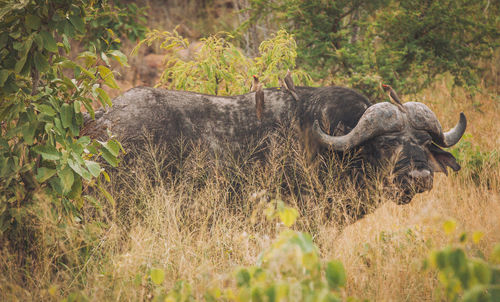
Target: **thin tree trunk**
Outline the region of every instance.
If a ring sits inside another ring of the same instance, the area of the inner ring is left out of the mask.
[[[256,24],[249,24],[248,30],[245,32],[243,37],[245,41],[245,52],[251,56],[254,56],[258,54],[258,33]],[[249,8],[248,0],[233,0],[235,8],[239,11],[238,16],[238,20],[240,25],[249,20],[250,16],[249,11],[244,11]]]
[[[352,21],[353,25],[351,39],[350,38],[350,43],[353,44],[357,43],[358,39],[359,31],[359,26],[358,22],[360,17],[360,14],[359,9],[356,9],[353,14],[352,17]]]

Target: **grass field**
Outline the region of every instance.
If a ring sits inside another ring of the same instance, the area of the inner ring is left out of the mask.
[[[399,206],[389,201],[384,202],[372,213],[350,224],[341,205],[354,193],[323,187],[314,175],[315,166],[307,163],[298,146],[293,141],[271,147],[269,163],[230,173],[206,157],[202,151],[177,164],[181,173],[168,177],[160,170],[164,153],[153,148],[131,167],[114,174],[109,188],[116,204],[100,199],[95,207],[89,199],[83,207],[83,223],[57,221],[47,204],[34,205],[32,209],[47,218],[32,222],[41,233],[34,256],[25,260],[3,248],[0,252],[0,300],[59,300],[75,292],[94,301],[151,300],[159,290],[169,291],[179,279],[192,285],[193,296],[201,300],[205,292],[213,287],[230,288],[235,286],[233,273],[236,267],[254,265],[260,253],[269,246],[284,227],[265,218],[264,212],[268,200],[278,198],[299,209],[300,216],[293,229],[310,233],[324,260],[337,259],[344,264],[347,275],[346,287],[342,292],[343,297],[352,296],[377,301],[425,301],[439,299],[437,272],[422,269],[423,261],[431,251],[456,242],[460,232],[481,231],[484,235],[478,244],[466,243],[468,255],[489,255],[494,245],[500,241],[500,156],[500,115],[498,94],[480,93],[472,96],[459,89],[451,89],[444,78],[417,96],[403,96],[405,101],[418,100],[427,104],[437,115],[446,130],[453,127],[462,111],[467,115],[468,126],[465,138],[456,146],[462,168],[461,172],[435,175],[433,191],[417,195],[409,205]],[[317,193],[304,197],[305,202],[298,205],[296,196],[278,192],[279,183],[288,181],[281,172],[285,158],[293,159],[302,180]],[[159,287],[151,283],[149,272],[153,267],[165,271],[165,279]],[[444,232],[443,223],[450,220],[456,221],[457,229],[451,235]],[[230,196],[237,184],[240,196]],[[337,202],[332,204],[327,201],[332,195]],[[228,207],[227,199],[234,200],[234,205]]]

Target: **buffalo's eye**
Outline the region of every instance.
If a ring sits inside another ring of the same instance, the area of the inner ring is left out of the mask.
[[[380,137],[377,137],[374,142],[375,142],[375,145],[379,147],[376,148],[387,150],[391,149],[396,146],[400,144],[398,139],[395,137],[391,137],[384,136]]]
[[[393,148],[399,145],[400,143],[398,139],[396,138],[391,138],[384,140],[382,144],[385,147],[389,148]]]
[[[415,143],[416,143],[422,146],[427,147],[432,141],[431,137],[428,133],[423,131],[421,131],[414,133],[415,141]]]

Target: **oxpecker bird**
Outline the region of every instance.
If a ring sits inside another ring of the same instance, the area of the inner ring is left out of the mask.
[[[288,70],[283,82],[284,84],[285,89],[289,91],[297,102],[299,101],[299,98],[296,92],[291,73],[289,69]]]
[[[395,103],[402,112],[406,112],[405,108],[403,106],[401,101],[399,97],[395,91],[391,86],[385,84],[381,84],[382,89],[386,92],[393,103]]]
[[[254,75],[253,74],[253,79],[251,88],[251,92],[255,92],[256,112],[257,117],[260,121],[261,120],[262,114],[264,107],[264,93],[262,89],[262,85],[259,81],[258,77]]]

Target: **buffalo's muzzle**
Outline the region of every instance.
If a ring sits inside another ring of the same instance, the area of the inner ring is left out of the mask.
[[[413,170],[408,173],[409,182],[410,184],[418,194],[432,189],[433,185],[433,176],[431,172],[427,169],[420,169],[418,170]]]

